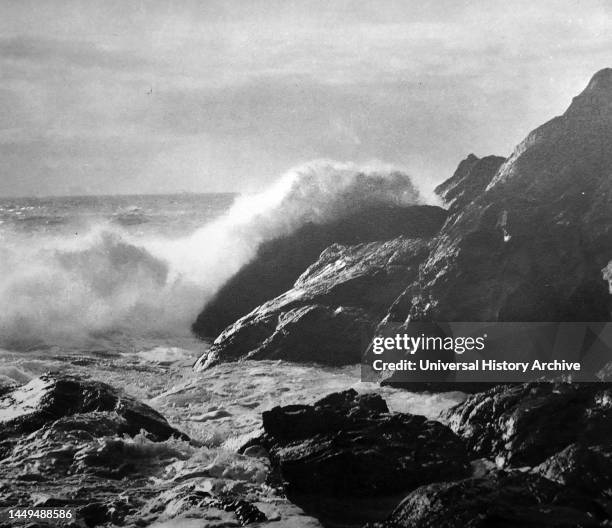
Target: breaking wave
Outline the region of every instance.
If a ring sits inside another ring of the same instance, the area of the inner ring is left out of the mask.
[[[226,213],[187,236],[175,239],[161,237],[134,238],[119,226],[108,223],[95,226],[84,236],[70,236],[36,239],[0,231],[0,303],[0,347],[16,349],[55,345],[78,345],[111,333],[122,333],[158,336],[188,335],[191,323],[207,300],[235,273],[253,257],[262,242],[291,232],[308,222],[326,222],[376,204],[412,204],[421,202],[421,195],[409,177],[402,173],[382,166],[363,167],[347,163],[314,162],[290,170],[268,189],[258,194],[238,198]]]

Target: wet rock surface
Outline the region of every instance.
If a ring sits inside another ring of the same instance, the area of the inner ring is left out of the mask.
[[[554,527],[558,528],[597,527],[610,526],[605,522],[609,517],[609,505],[600,503],[584,493],[562,486],[540,476],[523,473],[508,473],[501,472],[483,477],[423,486],[410,493],[384,522],[369,524],[367,528],[533,528]]]
[[[320,256],[297,280],[292,289],[262,305],[224,330],[196,365],[196,369],[207,368],[219,362],[241,359],[282,359],[305,362],[314,361],[335,365],[355,364],[360,361],[361,355],[381,318],[403,284],[415,278],[420,264],[427,253],[428,240],[401,237],[388,241],[351,246],[333,245],[326,249]]]
[[[557,483],[580,490],[594,497],[599,497],[607,500],[612,499],[612,443],[606,438],[601,438],[605,444],[591,445],[585,445],[581,443],[574,443],[549,458],[534,469],[543,476]]]
[[[436,240],[416,282],[408,286],[393,311],[394,320],[487,321],[606,321],[610,319],[610,300],[607,279],[601,274],[612,258],[612,181],[609,176],[612,169],[612,153],[608,147],[612,141],[612,69],[606,69],[596,74],[583,92],[575,98],[566,112],[531,132],[497,171],[492,163],[489,175],[476,178],[478,182],[491,181],[474,198],[467,174],[480,162],[469,157],[459,168],[459,175],[444,183],[439,189],[451,200],[450,215]]]
[[[269,464],[265,458],[227,454],[228,460],[189,440],[188,436],[173,427],[155,410],[105,383],[66,375],[43,375],[20,387],[9,387],[0,400],[0,418],[2,437],[0,441],[0,519],[5,520],[9,509],[64,508],[72,510],[72,518],[50,521],[35,518],[18,522],[25,526],[70,526],[76,528],[103,526],[145,527],[157,523],[173,523],[175,527],[197,520],[200,526],[265,526],[269,522],[286,521],[287,526],[319,528],[318,522],[263,485]]]
[[[319,256],[324,249],[333,244],[350,245],[391,239],[400,236],[419,238],[432,237],[439,229],[448,214],[442,208],[430,206],[411,206],[405,207],[383,205],[369,208],[327,224],[308,224],[291,235],[263,243],[258,251],[256,257],[225,284],[199,315],[193,326],[194,333],[203,337],[217,337],[225,328],[250,312],[258,306],[290,289],[298,278]]]
[[[463,442],[441,423],[428,420],[421,416],[389,412],[383,399],[379,395],[369,394],[359,395],[352,390],[330,395],[312,405],[295,405],[275,408],[263,414],[264,435],[251,441],[244,449],[257,445],[266,449],[279,478],[290,498],[308,511],[315,511],[316,516],[324,518],[333,513],[333,500],[359,499],[385,502],[384,499],[426,483],[463,477],[468,473],[468,455]],[[325,502],[326,511],[316,511]]]
[[[486,392],[472,395],[462,403],[446,412],[443,418],[477,455],[494,459],[499,466],[508,467],[534,466],[540,464],[548,457],[564,449],[574,442],[587,446],[596,444],[612,436],[612,392],[607,384],[578,385],[574,384],[531,383],[513,386],[498,386]]]
[[[122,434],[135,435],[144,430],[155,440],[165,440],[172,436],[185,436],[170,426],[164,417],[148,406],[124,394],[105,383],[58,375],[44,375],[22,386],[12,389],[0,397],[0,423],[2,427],[0,434],[2,440],[36,431],[57,420],[64,419],[57,427],[68,430],[72,427],[70,417],[74,416],[75,428],[88,427],[93,435],[102,433],[106,427],[111,427],[114,434]],[[105,415],[106,421],[101,424],[82,416],[94,412],[113,413]]]
[[[188,437],[173,427],[155,410],[105,383],[60,375],[45,375],[5,392],[0,401],[1,442],[0,447],[0,504],[2,508],[71,508],[75,514],[71,521],[63,520],[63,524],[88,527],[109,524],[121,525],[127,516],[137,514],[139,500],[129,500],[137,488],[146,486],[146,478],[154,474],[162,462],[182,455],[181,450],[164,441],[186,441]],[[126,486],[125,478],[131,483]]]
[[[612,155],[607,147],[612,141],[612,69],[597,73],[582,94],[575,98],[566,112],[531,132],[507,160],[494,155],[481,158],[471,155],[463,161],[453,176],[436,189],[448,205],[448,216],[442,226],[439,210],[414,208],[422,217],[430,217],[426,229],[411,231],[408,222],[399,230],[401,237],[364,245],[330,246],[291,287],[289,277],[300,267],[296,265],[286,278],[281,271],[277,287],[262,287],[259,306],[230,325],[219,335],[209,353],[198,362],[197,369],[243,357],[280,357],[305,362],[330,340],[330,348],[339,348],[332,335],[341,326],[346,332],[370,334],[381,320],[402,323],[406,321],[606,321],[610,319],[609,264],[612,259],[612,187],[609,175],[612,168]],[[309,336],[311,318],[302,315],[316,313],[311,326],[322,325],[317,347],[291,354],[297,339],[290,334]],[[359,361],[358,353],[349,354],[355,342],[332,358],[322,352],[315,360],[333,364]],[[213,308],[201,314],[197,325],[219,324]],[[336,310],[344,310],[347,321],[334,320]],[[393,247],[400,258],[391,264],[389,250]],[[359,281],[342,272],[350,269],[360,274]],[[302,269],[315,260],[310,256],[301,263]],[[256,284],[257,272],[246,283]],[[276,266],[262,262],[267,271]],[[406,240],[412,240],[412,247],[407,247]]]

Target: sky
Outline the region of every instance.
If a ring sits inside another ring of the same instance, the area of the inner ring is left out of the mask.
[[[0,0],[0,196],[228,191],[255,192],[292,167],[314,159],[391,164],[428,183],[439,182],[451,175],[458,162],[469,153],[507,155],[530,130],[562,112],[598,69],[612,66],[612,2],[605,0],[474,0],[333,1],[217,0]]]

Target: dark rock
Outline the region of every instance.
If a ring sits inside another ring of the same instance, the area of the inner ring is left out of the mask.
[[[438,231],[446,217],[446,212],[439,207],[425,206],[402,207],[381,205],[363,210],[327,224],[307,224],[290,235],[266,242],[259,249],[255,258],[226,283],[202,311],[193,325],[194,332],[201,337],[216,337],[223,329],[265,302],[290,289],[301,273],[316,260],[324,249],[334,243],[349,245],[390,239],[403,235],[409,237],[431,237]]]
[[[438,186],[435,191],[446,203],[449,207],[449,211],[454,212],[464,207],[476,198],[484,191],[506,159],[499,156],[488,156],[481,159],[471,153],[466,159],[461,162],[452,177],[448,179]]]
[[[355,419],[366,419],[390,412],[386,403],[380,395],[372,394],[359,395],[355,390],[351,389],[340,393],[333,393],[320,400],[313,405],[292,405],[281,407],[276,407],[262,414],[263,426],[266,434],[276,439],[287,441],[307,438],[322,433],[332,433],[344,427],[351,425]]]
[[[604,505],[579,492],[562,486],[540,476],[522,473],[500,473],[481,478],[475,478],[420,487],[408,495],[385,522],[368,525],[369,528],[555,528],[599,527],[608,526],[609,512]]]
[[[105,427],[110,427],[113,434],[126,434],[133,436],[144,430],[155,440],[165,440],[173,436],[186,438],[186,436],[170,426],[163,416],[148,406],[102,382],[80,379],[70,376],[59,376],[45,375],[7,393],[0,398],[0,440],[37,431],[47,424],[64,419],[57,424],[57,428],[63,428],[67,430],[84,428],[88,433],[99,436]],[[96,412],[107,412],[112,414],[109,419],[98,423],[81,415]],[[69,420],[64,418],[75,416]]]
[[[297,361],[315,360],[332,364],[358,362],[361,351],[360,338],[355,337],[342,348],[343,339],[334,340],[334,334],[370,337],[381,319],[391,322],[420,321],[608,321],[612,308],[609,284],[612,278],[612,192],[612,152],[608,147],[612,142],[612,69],[597,73],[585,91],[576,98],[566,112],[530,133],[507,160],[496,156],[481,158],[470,155],[437,191],[449,204],[449,216],[432,241],[441,217],[437,209],[409,208],[423,217],[432,216],[415,238],[402,238],[356,246],[332,246],[283,294],[261,305],[225,329],[197,364],[197,369],[242,358],[288,358]],[[389,263],[393,250],[406,262]],[[244,284],[256,283],[256,274]],[[229,294],[220,297],[221,307]],[[311,338],[317,345],[308,347]]]
[[[104,479],[119,480],[129,475],[154,474],[161,460],[182,457],[181,453],[170,445],[155,443],[173,437],[184,439],[189,438],[170,426],[162,416],[151,408],[101,382],[84,380],[68,376],[43,376],[4,395],[0,402],[0,417],[2,441],[0,448],[0,480],[34,481],[51,484],[56,478],[68,478],[75,475],[94,475]],[[135,440],[129,438],[143,433]]]
[[[446,412],[444,416],[453,431],[462,437],[477,455],[496,459],[498,465],[509,467],[535,466],[576,441],[586,446],[598,444],[612,435],[612,389],[603,384],[578,385],[574,384],[531,383],[513,386],[498,386],[486,392],[470,396],[463,402]]]
[[[606,499],[612,499],[612,446],[608,442],[604,445],[593,445],[589,446],[578,443],[574,443],[549,458],[534,470],[543,476],[558,483],[584,492],[593,496],[600,496]],[[609,439],[602,438],[603,442]]]
[[[203,369],[223,361],[234,361],[242,358],[259,359],[283,359],[306,362],[314,361],[336,365],[358,363],[376,327],[400,289],[408,282],[415,279],[420,264],[427,254],[427,240],[400,237],[392,240],[347,247],[335,244],[326,249],[315,262],[298,279],[291,290],[265,303],[226,329],[196,364],[196,369]]]
[[[264,435],[247,445],[263,445],[269,452],[272,463],[278,470],[289,494],[316,494],[331,497],[362,497],[383,496],[413,489],[421,484],[464,476],[468,469],[467,453],[463,444],[446,426],[419,416],[389,413],[384,400],[377,395],[358,395],[353,389],[342,393],[333,394],[312,405],[296,405],[275,408],[263,413]]]
[[[85,524],[89,528],[105,524],[109,524],[118,526],[122,525],[125,518],[132,513],[134,513],[134,509],[128,505],[125,501],[117,500],[111,500],[104,502],[93,502],[77,509],[77,515],[78,519],[82,519]]]
[[[597,73],[584,92],[575,98],[567,111],[530,133],[497,172],[481,194],[461,208],[461,198],[472,193],[470,187],[463,193],[457,189],[464,185],[460,182],[442,184],[442,193],[459,196],[416,281],[407,288],[392,311],[394,320],[483,321],[610,321],[610,298],[608,284],[601,274],[612,258],[612,154],[612,70],[608,69]],[[477,162],[466,159],[468,165]]]

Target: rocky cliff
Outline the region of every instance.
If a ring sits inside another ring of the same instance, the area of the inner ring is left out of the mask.
[[[363,341],[381,320],[496,321],[598,321],[610,320],[609,264],[612,254],[612,68],[599,71],[580,95],[574,98],[566,112],[531,132],[507,160],[497,156],[479,158],[471,154],[459,166],[454,175],[436,189],[448,206],[448,216],[436,233],[444,215],[437,209],[414,209],[426,217],[426,229],[410,230],[410,221],[396,227],[386,226],[376,234],[395,233],[370,244],[331,246],[289,289],[285,288],[297,271],[326,238],[322,237],[276,282],[272,277],[260,291],[256,287],[253,299],[260,301],[268,291],[269,299],[224,329],[211,348],[197,363],[198,368],[247,356],[342,364],[358,361]],[[228,286],[227,292],[238,292],[238,298],[248,296],[246,285],[257,283],[263,269],[272,274],[289,257],[283,254],[294,242],[283,241],[273,248],[274,258],[257,261],[236,280],[240,287]],[[202,313],[199,324],[203,329],[209,317],[212,329],[240,311],[233,308],[217,319],[219,302],[211,311]],[[241,309],[252,307],[240,301]]]
[[[572,103],[565,113],[531,132],[495,174],[482,193],[462,207],[451,204],[451,213],[421,271],[419,280],[405,290],[402,310],[396,310],[395,317],[452,321],[504,321],[597,321],[610,319],[609,290],[601,272],[612,257],[612,147],[612,69],[605,69],[596,74],[587,87]],[[448,193],[454,189],[447,182],[441,187]]]

